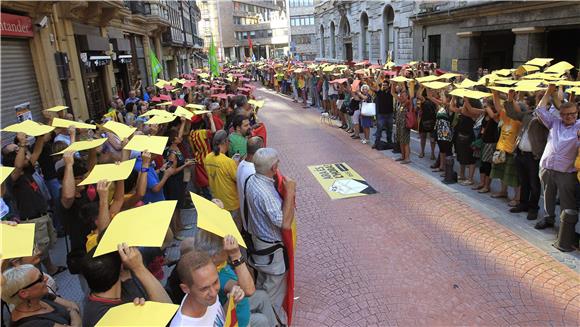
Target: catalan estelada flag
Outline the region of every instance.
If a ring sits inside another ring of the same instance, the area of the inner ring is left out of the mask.
[[[230,297],[228,301],[228,305],[226,315],[226,319],[224,327],[238,327],[238,321],[236,311],[236,307],[233,298],[234,297]]]

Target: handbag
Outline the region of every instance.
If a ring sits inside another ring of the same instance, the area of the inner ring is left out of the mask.
[[[361,115],[364,116],[375,116],[376,114],[376,105],[375,103],[363,102],[361,108]]]
[[[418,123],[416,114],[414,109],[410,108],[406,113],[405,120],[406,118],[406,128],[411,129],[417,130],[418,128]]]
[[[492,163],[498,165],[496,164],[501,164],[506,162],[506,151],[496,150],[493,155],[492,159]]]

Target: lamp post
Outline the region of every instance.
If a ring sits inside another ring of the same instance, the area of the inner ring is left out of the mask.
[[[259,60],[261,56],[260,47],[260,43],[256,43],[257,51],[256,60]]]

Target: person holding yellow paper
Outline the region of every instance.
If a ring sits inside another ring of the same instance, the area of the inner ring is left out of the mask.
[[[81,264],[81,272],[88,284],[90,291],[84,302],[83,326],[94,326],[110,308],[125,303],[143,303],[144,299],[157,302],[171,303],[171,300],[160,283],[144,265],[141,254],[137,248],[129,247],[125,244],[118,244],[118,251],[94,257],[95,248],[87,254]],[[142,285],[142,289],[138,287],[134,278]]]

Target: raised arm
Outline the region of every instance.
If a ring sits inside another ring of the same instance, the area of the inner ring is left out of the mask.
[[[137,181],[136,192],[130,197],[124,201],[122,209],[126,209],[134,207],[136,203],[140,201],[145,195],[147,190],[147,186],[148,170],[150,165],[151,159],[151,155],[148,151],[144,151],[141,156],[142,160],[141,170],[138,177]]]
[[[110,216],[112,217],[114,216],[121,211],[121,209],[124,203],[124,195],[125,191],[124,184],[124,180],[120,180],[115,182],[115,192],[113,197],[113,201],[110,206],[109,208]]]
[[[96,223],[97,229],[100,234],[109,226],[111,220],[111,216],[109,208],[108,198],[109,194],[109,188],[111,183],[106,180],[102,180],[97,183],[97,190],[99,197],[99,212]]]
[[[547,128],[551,128],[553,124],[557,118],[549,112],[547,107],[549,103],[550,99],[556,90],[556,86],[554,84],[550,84],[541,100],[540,101],[535,112],[542,122]]]
[[[247,263],[243,263],[233,268],[238,278],[237,282],[232,280],[228,281],[228,282],[224,287],[226,294],[230,292],[234,285],[239,285],[247,296],[253,295],[256,290],[252,275],[250,273],[246,264]],[[224,242],[224,249],[228,256],[230,262],[234,262],[240,260],[242,256],[239,246],[235,238],[231,235],[226,235],[223,240]]]
[[[514,101],[513,97],[514,91],[510,90],[508,94],[508,99],[504,104],[505,109],[508,117],[515,120],[522,121],[526,113],[522,113],[518,103]]]
[[[18,142],[18,148],[16,156],[14,163],[14,167],[15,169],[11,175],[12,180],[15,181],[22,175],[25,165],[26,161],[27,141],[26,134],[19,132],[16,137]]]
[[[29,165],[34,166],[38,160],[43,150],[43,149],[45,142],[45,138],[43,134],[42,136],[36,137],[36,140],[34,148],[29,160]]]
[[[70,151],[64,152],[63,159],[65,164],[64,169],[64,175],[62,184],[61,199],[61,203],[63,207],[67,209],[71,207],[74,202],[75,198],[75,184],[73,168],[74,162],[74,152]]]

